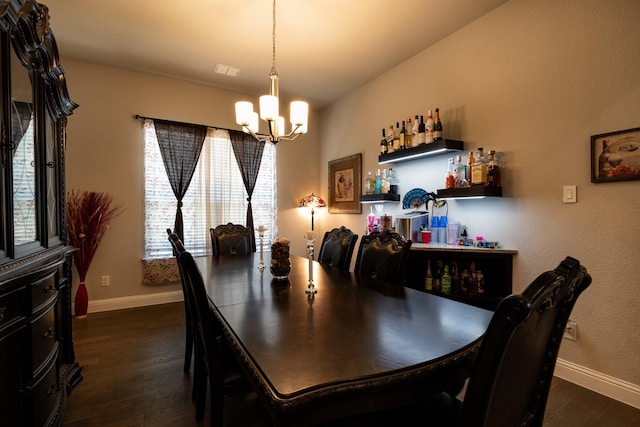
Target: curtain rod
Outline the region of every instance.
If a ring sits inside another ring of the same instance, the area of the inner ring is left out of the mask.
[[[187,126],[201,126],[209,128],[224,130],[231,132],[243,132],[237,129],[230,129],[217,126],[205,125],[191,123],[183,122],[168,120],[157,118],[149,117],[138,115],[134,115],[133,118],[140,121],[149,120],[154,120],[161,121],[178,125]]]

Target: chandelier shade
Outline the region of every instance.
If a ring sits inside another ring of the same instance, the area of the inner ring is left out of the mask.
[[[292,101],[290,107],[290,117],[291,129],[290,133],[285,133],[285,122],[279,111],[279,78],[276,69],[275,61],[276,45],[275,33],[276,25],[276,1],[273,0],[273,21],[272,33],[273,59],[271,71],[269,75],[269,94],[261,96],[259,100],[259,114],[253,110],[253,103],[246,101],[238,101],[235,106],[236,118],[236,123],[242,127],[243,131],[252,135],[260,141],[272,141],[275,145],[280,139],[293,140],[303,133],[307,133],[308,127],[308,118],[309,106],[307,102],[301,101]],[[267,123],[269,133],[259,133],[259,118]]]

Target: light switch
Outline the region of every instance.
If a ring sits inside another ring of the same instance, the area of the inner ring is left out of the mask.
[[[564,186],[563,189],[563,203],[577,203],[577,188],[574,184],[570,186]]]

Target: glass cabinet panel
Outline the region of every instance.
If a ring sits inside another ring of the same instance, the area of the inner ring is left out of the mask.
[[[58,234],[58,211],[57,207],[59,202],[58,197],[58,157],[56,140],[57,128],[56,123],[52,121],[49,114],[46,114],[45,127],[46,172],[46,197],[47,227],[49,239],[49,244]]]
[[[18,246],[33,242],[37,239],[36,186],[35,127],[33,101],[34,93],[29,72],[21,64],[15,53],[11,49],[11,131],[10,135],[13,146],[12,159],[13,181],[14,245]]]

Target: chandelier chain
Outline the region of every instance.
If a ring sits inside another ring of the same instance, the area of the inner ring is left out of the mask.
[[[277,74],[276,69],[276,0],[273,1],[272,22],[272,65],[271,74]]]

